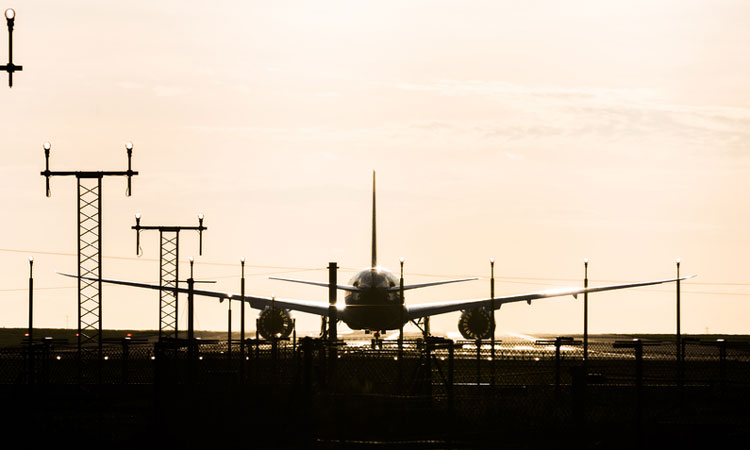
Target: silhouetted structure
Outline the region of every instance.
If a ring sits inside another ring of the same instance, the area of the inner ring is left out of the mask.
[[[45,170],[40,173],[46,178],[46,197],[51,196],[50,176],[75,176],[77,180],[77,191],[78,195],[77,212],[78,279],[78,355],[79,361],[86,359],[82,353],[92,348],[92,344],[96,344],[97,356],[96,361],[100,361],[102,348],[101,336],[102,324],[101,272],[102,258],[102,212],[101,195],[102,179],[107,176],[127,176],[126,196],[131,196],[131,178],[139,173],[131,169],[131,164],[133,145],[131,141],[126,143],[128,166],[127,171],[49,171],[49,160],[51,145],[46,141],[43,146],[45,154]],[[79,277],[88,277],[96,280],[87,280]]]
[[[198,213],[199,226],[140,226],[141,214],[135,214],[136,225],[130,228],[136,230],[136,253],[139,257],[142,253],[140,246],[140,231],[145,230],[159,230],[160,244],[160,259],[159,282],[161,286],[173,287],[172,291],[168,289],[159,291],[159,338],[178,338],[178,294],[177,290],[179,277],[179,245],[180,231],[187,230],[194,230],[199,232],[199,255],[202,255],[202,232],[208,229],[203,225],[204,215]]]
[[[15,10],[11,8],[5,9],[5,15],[7,23],[8,33],[8,43],[9,47],[8,54],[8,64],[0,66],[0,70],[8,71],[8,77],[9,87],[13,87],[13,74],[14,72],[23,70],[23,66],[13,64],[13,40],[12,40],[15,18]]]

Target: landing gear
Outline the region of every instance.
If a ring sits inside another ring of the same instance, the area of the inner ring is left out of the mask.
[[[373,339],[371,339],[371,346],[373,350],[377,348],[382,350],[383,343],[381,337],[381,332],[379,331],[374,331],[373,334]]]

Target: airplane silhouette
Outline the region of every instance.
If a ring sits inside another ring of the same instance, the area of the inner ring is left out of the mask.
[[[401,286],[401,279],[384,267],[378,266],[377,261],[375,172],[373,171],[372,224],[372,252],[371,265],[355,274],[347,284],[336,284],[335,288],[346,292],[344,306],[336,306],[336,319],[343,321],[350,329],[372,331],[378,339],[380,332],[399,329],[410,321],[422,320],[431,316],[452,312],[463,311],[458,324],[460,333],[467,339],[488,338],[493,331],[490,313],[493,307],[495,311],[505,304],[524,301],[530,304],[533,300],[571,295],[576,298],[579,294],[600,292],[661,284],[691,278],[695,275],[676,278],[584,288],[578,287],[558,288],[501,297],[446,301],[408,305],[403,302],[402,291],[472,280],[477,278],[454,279]],[[326,302],[245,295],[223,291],[192,289],[193,295],[247,302],[252,308],[261,310],[259,317],[259,332],[267,339],[286,337],[292,332],[291,310],[325,317],[331,316],[330,304]],[[179,293],[190,293],[188,288],[163,286],[159,285],[110,279],[100,279],[106,283]],[[330,283],[277,277],[269,278],[330,288]],[[97,278],[81,276],[83,280],[99,281]],[[80,278],[75,275],[60,273],[66,277]]]

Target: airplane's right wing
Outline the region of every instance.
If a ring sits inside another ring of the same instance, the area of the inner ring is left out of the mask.
[[[495,309],[499,309],[503,304],[524,301],[529,303],[534,300],[545,298],[571,295],[575,297],[581,294],[640,287],[684,280],[696,276],[692,275],[687,277],[659,280],[631,283],[584,288],[559,288],[502,297],[465,300],[459,300],[411,305],[406,305],[407,319],[411,320],[423,317],[481,307],[488,307],[493,300]]]
[[[262,309],[273,306],[277,308],[286,309],[314,314],[324,316],[329,314],[329,303],[303,300],[271,298],[245,295],[244,297],[238,293],[232,293],[224,291],[212,291],[197,289],[193,289],[193,295],[212,297],[222,300],[227,299],[236,301],[243,300],[249,304],[253,309]],[[189,288],[163,286],[159,285],[119,280],[107,279],[101,279],[102,282],[119,285],[188,294]],[[73,278],[78,278],[91,281],[99,281],[99,278],[80,276],[58,272],[61,275]]]

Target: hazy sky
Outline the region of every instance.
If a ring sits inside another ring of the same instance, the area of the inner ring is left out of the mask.
[[[327,281],[326,263],[337,260],[344,279],[370,262],[370,170],[378,170],[379,263],[395,270],[404,255],[407,283],[467,275],[488,277],[490,256],[495,256],[498,295],[582,284],[583,257],[589,257],[592,284],[672,277],[677,256],[682,258],[682,273],[700,275],[683,286],[683,331],[692,332],[750,333],[750,283],[744,260],[750,244],[750,213],[744,203],[750,184],[750,3],[743,1],[396,1],[203,2],[191,1],[17,1],[0,7],[15,7],[14,62],[24,66],[10,90],[0,82],[0,196],[4,208],[0,231],[0,326],[26,326],[28,255],[35,255],[35,323],[41,327],[76,327],[76,285],[53,270],[76,271],[75,178],[52,178],[52,198],[44,198],[42,141],[52,142],[51,170],[126,170],[125,141],[135,142],[133,196],[126,199],[124,178],[104,179],[104,276],[152,282],[158,280],[158,234],[142,234],[143,257],[135,258],[134,212],[141,212],[143,225],[196,225],[196,212],[205,213],[204,256],[197,256],[197,236],[182,234],[183,275],[191,254],[197,257],[196,277],[217,280],[217,288],[239,291],[239,257],[247,257],[250,294],[327,300],[326,289],[267,280],[269,273]],[[591,332],[672,332],[674,328],[674,285],[594,295],[590,300]],[[573,333],[582,329],[582,300],[564,298],[504,306],[497,317],[499,331]],[[106,328],[158,328],[158,294],[109,285],[104,288],[103,321]],[[490,282],[483,280],[412,292],[407,303],[488,296]],[[201,329],[225,329],[227,304],[199,298],[197,324]],[[456,331],[457,313],[434,318],[433,330]],[[320,324],[314,316],[297,314],[299,328],[313,330]],[[0,60],[6,61],[6,35],[0,29]],[[180,327],[187,322],[181,302]]]

